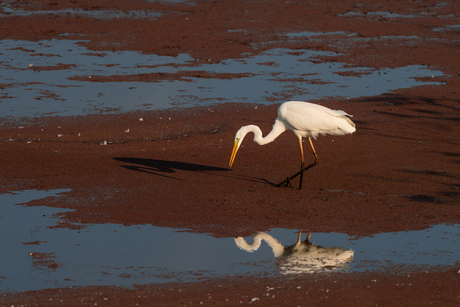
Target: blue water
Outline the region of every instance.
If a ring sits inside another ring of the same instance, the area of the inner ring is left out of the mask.
[[[163,228],[152,225],[140,225],[126,226],[115,224],[80,225],[81,229],[49,228],[61,224],[60,214],[70,210],[40,206],[30,207],[22,204],[33,200],[48,197],[65,197],[66,190],[36,191],[31,190],[0,195],[0,245],[5,248],[0,255],[0,293],[60,287],[95,285],[118,285],[130,287],[136,284],[162,283],[172,281],[190,281],[221,276],[244,274],[263,274],[267,276],[278,276],[287,272],[282,267],[283,263],[276,259],[271,248],[264,241],[256,252],[250,253],[237,248],[234,238],[215,238],[209,235],[192,233],[183,229]],[[425,230],[378,234],[370,237],[355,238],[339,233],[313,233],[309,241],[325,248],[336,246],[353,253],[353,257],[337,268],[320,268],[316,266],[302,273],[309,274],[339,270],[346,272],[358,272],[366,270],[391,270],[394,265],[418,266],[426,270],[438,265],[452,266],[460,264],[460,225],[435,225]],[[299,230],[290,229],[274,229],[267,233],[284,246],[295,244]],[[40,262],[39,255],[46,255],[44,262]],[[246,241],[252,244],[252,238],[247,236]],[[302,234],[302,240],[306,239],[307,234]]]
[[[39,10],[31,11],[22,9],[15,0],[3,0],[0,4],[0,17],[9,16],[22,16],[51,15],[57,15],[62,14],[62,15],[94,18],[105,19],[128,18],[134,18],[155,19],[162,15],[162,13],[148,10],[135,11],[137,10],[128,11],[106,10],[108,9],[94,7],[89,10],[68,8],[68,9],[55,10],[49,9],[53,7],[49,5],[41,6]],[[160,0],[164,4],[173,4],[181,2],[185,3],[187,0]]]
[[[417,81],[416,77],[441,76],[441,72],[419,65],[395,68],[375,69],[368,67],[348,67],[346,63],[318,61],[318,56],[334,57],[336,53],[308,50],[272,49],[256,56],[249,56],[243,59],[230,59],[216,64],[212,58],[206,63],[197,65],[192,57],[186,54],[180,54],[175,57],[146,54],[131,51],[99,52],[88,50],[74,41],[53,39],[39,42],[0,40],[0,73],[3,77],[2,83],[10,86],[3,88],[0,98],[0,117],[13,117],[55,115],[83,115],[103,112],[107,113],[140,110],[155,110],[174,107],[188,107],[229,102],[240,102],[268,104],[294,100],[308,101],[331,97],[348,98],[377,95],[401,88],[440,83]],[[150,73],[166,73],[181,77],[176,80],[160,80],[156,82],[91,82],[93,76],[126,76]],[[212,77],[213,73],[228,73],[229,78]],[[44,70],[41,68],[56,67],[62,64],[68,65],[54,70]],[[358,76],[340,75],[348,72],[359,72]],[[191,76],[182,76],[184,72],[194,72]],[[314,35],[310,32],[297,35]],[[75,77],[84,78],[80,80],[71,79]]]

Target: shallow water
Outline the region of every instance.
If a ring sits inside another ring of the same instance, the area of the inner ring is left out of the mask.
[[[439,27],[432,29],[432,31],[439,32],[456,31],[460,30],[460,25],[447,25],[444,27]]]
[[[175,107],[187,107],[228,102],[245,102],[266,104],[279,103],[289,100],[307,101],[329,97],[356,97],[377,95],[401,88],[440,83],[417,81],[416,77],[441,76],[442,72],[431,70],[421,65],[378,70],[367,67],[349,67],[344,63],[318,61],[318,56],[334,57],[336,53],[304,50],[273,49],[256,56],[239,59],[230,59],[217,64],[210,59],[209,63],[193,66],[195,59],[183,53],[173,57],[143,54],[131,51],[109,52],[95,52],[78,45],[76,41],[54,39],[36,42],[7,40],[0,40],[0,54],[4,60],[0,64],[0,73],[3,77],[3,84],[9,85],[1,90],[0,117],[11,117],[57,115],[83,115],[95,113],[141,110],[154,110]],[[174,74],[178,80],[158,80],[154,82],[91,82],[91,76],[127,76],[150,73]],[[230,78],[213,77],[202,73],[215,74],[226,73]],[[195,72],[190,76],[182,76],[184,72]],[[314,35],[309,32],[298,35]]]
[[[74,9],[52,10],[28,11],[18,9],[14,9],[6,4],[3,4],[3,14],[0,13],[0,17],[12,15],[15,16],[23,16],[46,15],[56,15],[60,14],[62,15],[83,17],[92,18],[106,19],[123,18],[140,18],[155,19],[162,15],[158,12],[142,11],[127,11],[105,10],[94,10]]]
[[[460,263],[460,225],[435,225],[426,230],[379,234],[369,237],[355,238],[339,233],[313,233],[309,241],[317,247],[318,253],[312,258],[312,251],[301,259],[294,253],[279,256],[272,247],[278,242],[279,249],[297,242],[298,230],[288,229],[274,229],[266,234],[266,238],[272,237],[270,246],[263,241],[259,248],[252,253],[238,248],[237,243],[243,239],[250,245],[253,238],[215,238],[205,234],[195,234],[185,230],[144,225],[125,226],[114,224],[92,225],[80,225],[81,229],[49,228],[60,224],[61,220],[58,213],[70,210],[42,206],[30,207],[21,204],[37,199],[48,197],[65,197],[66,190],[38,191],[31,190],[0,195],[0,229],[2,246],[6,248],[0,255],[0,293],[60,287],[95,285],[120,285],[129,287],[138,284],[162,283],[170,281],[197,281],[203,278],[243,274],[263,274],[267,276],[278,276],[282,274],[314,274],[334,271],[357,272],[368,270],[393,270],[401,265],[420,268],[428,271],[438,265],[452,266]],[[353,258],[346,257],[331,264],[330,259],[319,255],[332,247],[339,247]],[[307,234],[302,234],[302,240],[306,240]]]
[[[155,19],[161,16],[162,12],[147,10],[135,11],[122,11],[92,8],[91,10],[79,9],[71,9],[73,8],[58,10],[51,10],[45,8],[52,8],[52,3],[46,6],[42,6],[40,10],[30,11],[23,9],[15,3],[15,0],[3,0],[0,4],[0,17],[13,16],[55,15],[62,15],[66,16],[104,19],[127,18],[138,18]],[[166,4],[187,3],[192,4],[185,0],[160,0],[159,2]]]
[[[345,16],[354,17],[370,17],[389,18],[409,18],[424,17],[428,15],[434,15],[438,13],[434,12],[419,12],[412,14],[399,14],[392,12],[380,11],[377,11],[373,12],[348,12],[343,14],[339,14],[338,16],[342,16],[347,17]]]

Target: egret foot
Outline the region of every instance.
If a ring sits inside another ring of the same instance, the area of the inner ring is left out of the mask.
[[[305,171],[318,164],[319,160],[316,158],[314,162],[308,166],[304,166],[306,165],[303,163],[301,165],[301,170],[297,173],[292,176],[288,177],[282,182],[278,184],[278,187],[292,187],[291,182],[291,180],[295,178],[301,174],[299,186],[299,190],[300,190],[302,186],[303,176],[304,171]]]
[[[292,187],[290,180],[291,179],[289,176],[287,179],[282,182],[281,182],[278,184],[276,185],[279,187]]]
[[[278,187],[292,187],[291,180],[295,178],[303,172],[304,171],[301,171],[299,172],[294,175],[290,177],[288,177],[282,182],[278,184]]]

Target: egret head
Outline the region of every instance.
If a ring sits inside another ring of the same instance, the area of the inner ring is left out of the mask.
[[[234,143],[234,145],[230,160],[229,165],[231,168],[233,163],[237,152],[244,138],[249,131],[250,133],[250,126],[243,126],[245,127],[241,127],[237,132],[235,136]]]
[[[234,146],[232,152],[229,164],[229,165],[231,168],[234,161],[236,154],[240,146],[242,139],[243,138],[239,138],[238,135],[235,138],[234,142]]]

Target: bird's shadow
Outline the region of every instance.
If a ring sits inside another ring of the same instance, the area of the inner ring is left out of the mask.
[[[224,174],[221,172],[229,172],[230,168],[224,168],[186,162],[163,160],[139,158],[119,157],[115,157],[114,160],[130,164],[121,165],[121,167],[131,170],[153,174],[159,176],[177,180],[181,180],[170,175],[175,173],[179,170],[183,171],[200,172],[211,172],[216,175],[227,177],[237,177],[244,180],[268,184],[275,186],[277,185],[265,179],[242,176],[232,176],[228,174]]]
[[[231,171],[227,168],[223,168],[205,165],[184,162],[163,160],[153,159],[135,158],[121,157],[115,157],[114,160],[122,162],[129,163],[129,165],[122,165],[121,167],[132,170],[149,173],[157,175],[174,179],[178,179],[171,176],[166,175],[168,174],[172,174],[179,170],[189,171],[194,172],[199,172],[216,171],[220,172],[227,171]]]

